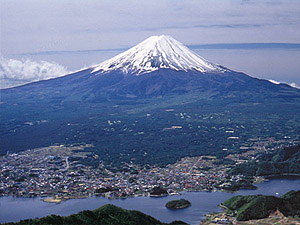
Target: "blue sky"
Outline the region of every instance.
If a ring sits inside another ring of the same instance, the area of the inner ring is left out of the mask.
[[[0,0],[1,32],[0,42],[2,62],[9,59],[20,60],[21,63],[30,60],[38,64],[41,60],[60,64],[70,71],[99,63],[135,45],[150,36],[155,35],[167,34],[190,47],[200,55],[213,62],[221,64],[232,69],[245,72],[256,77],[277,80],[300,85],[300,24],[300,1],[294,0],[155,0],[148,1],[134,0],[53,0],[49,1],[33,0]],[[255,45],[248,43],[261,43]],[[7,65],[2,63],[2,68]]]

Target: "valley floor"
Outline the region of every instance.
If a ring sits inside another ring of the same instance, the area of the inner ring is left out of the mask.
[[[58,203],[63,200],[86,197],[94,195],[102,195],[109,198],[121,198],[135,196],[149,195],[154,187],[159,186],[167,190],[169,194],[176,194],[181,191],[208,191],[215,190],[237,191],[241,182],[244,188],[255,188],[250,182],[259,181],[257,179],[250,181],[245,181],[245,177],[241,175],[235,175],[229,176],[226,171],[236,164],[252,159],[256,153],[266,151],[265,145],[269,145],[269,142],[260,142],[253,145],[253,148],[243,153],[229,155],[222,161],[218,160],[215,156],[209,156],[187,157],[183,158],[176,163],[168,165],[164,168],[156,166],[149,165],[142,167],[132,164],[127,164],[123,171],[111,172],[101,163],[97,168],[83,164],[86,160],[97,159],[98,156],[85,150],[90,145],[80,145],[71,147],[61,146],[53,146],[25,151],[18,154],[10,154],[0,157],[0,161],[2,166],[0,178],[0,195],[5,196],[30,197],[50,197],[54,199],[45,199],[46,202],[53,202]],[[226,159],[235,163],[231,164],[226,164]],[[282,141],[278,143],[282,146]]]

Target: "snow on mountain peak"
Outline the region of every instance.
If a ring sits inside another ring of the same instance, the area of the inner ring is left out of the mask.
[[[131,73],[139,74],[151,72],[162,68],[186,71],[191,70],[203,72],[223,72],[225,69],[204,59],[170,36],[164,35],[159,36],[152,36],[126,51],[102,63],[95,66],[93,72],[98,72],[102,73],[119,70],[126,74]]]

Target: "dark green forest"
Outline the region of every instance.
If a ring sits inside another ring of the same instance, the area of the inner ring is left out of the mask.
[[[184,199],[179,199],[181,200],[173,200],[166,203],[166,207],[172,209],[178,209],[185,208],[191,206],[191,204],[188,200]]]
[[[228,212],[235,216],[237,220],[244,221],[255,219],[260,219],[268,217],[271,213],[277,210],[285,216],[295,216],[300,217],[300,191],[291,191],[286,193],[286,194],[279,198],[272,196],[257,195],[241,196],[236,196],[229,199],[222,203],[221,206],[225,207]]]
[[[286,173],[291,174],[300,174],[300,145],[288,147],[278,150],[273,151],[275,152],[261,154],[257,159],[249,162],[237,165],[228,172],[231,176],[232,175],[242,174],[246,176],[259,176],[278,175]]]
[[[152,164],[164,166],[186,156],[214,155],[221,159],[228,154],[244,152],[239,148],[243,146],[250,147],[254,143],[250,139],[273,137],[280,140],[286,136],[298,141],[300,132],[298,124],[299,118],[300,105],[287,103],[279,108],[271,103],[267,104],[220,102],[206,100],[195,94],[191,96],[171,96],[139,100],[115,101],[100,103],[90,103],[82,106],[80,102],[71,105],[58,107],[57,103],[42,105],[33,106],[19,102],[19,108],[25,111],[21,118],[15,113],[15,106],[7,107],[1,114],[2,118],[0,131],[1,139],[1,154],[48,146],[53,145],[62,145],[91,144],[95,147],[86,150],[99,155],[99,159],[107,165],[109,169],[119,168],[126,163],[132,162],[139,165]],[[98,165],[98,161],[85,162],[85,164]]]
[[[168,223],[163,223],[150,216],[145,214],[138,211],[130,210],[126,210],[110,204],[102,206],[102,207],[92,211],[88,210],[82,211],[76,214],[64,217],[62,216],[52,215],[37,219],[33,219],[23,220],[19,222],[15,223],[5,223],[5,225],[143,225],[163,225]],[[175,225],[178,224],[187,224],[180,221],[175,221],[169,224]]]

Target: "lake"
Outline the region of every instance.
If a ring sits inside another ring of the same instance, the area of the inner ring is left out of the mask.
[[[153,197],[139,197],[123,199],[116,199],[110,200],[103,197],[92,197],[84,199],[74,199],[63,202],[59,204],[51,203],[46,203],[40,200],[40,198],[25,198],[3,197],[0,198],[0,222],[15,222],[24,219],[40,217],[52,214],[63,215],[69,215],[87,209],[92,210],[100,207],[106,204],[112,204],[127,209],[139,210],[156,218],[163,222],[170,222],[174,220],[181,220],[191,224],[199,224],[201,220],[205,219],[205,214],[215,211],[222,211],[217,205],[235,195],[248,195],[259,194],[280,196],[285,193],[291,190],[300,190],[300,177],[286,176],[284,177],[275,177],[268,181],[255,185],[259,188],[256,190],[241,190],[237,193],[217,192],[182,192],[182,195],[171,196],[155,198]],[[171,200],[179,199],[184,198],[188,200],[193,204],[190,208],[175,210],[166,209],[165,204]]]

